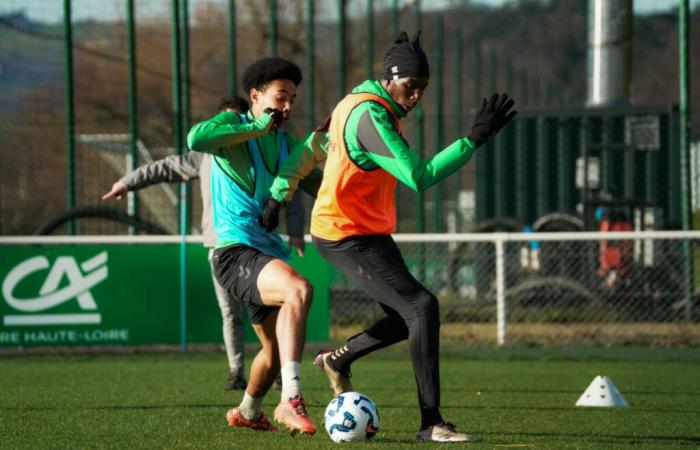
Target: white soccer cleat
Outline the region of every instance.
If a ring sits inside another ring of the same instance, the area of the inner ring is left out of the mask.
[[[428,428],[419,432],[416,437],[416,440],[420,441],[441,442],[476,442],[478,439],[470,435],[458,432],[453,424],[447,423],[442,423]]]

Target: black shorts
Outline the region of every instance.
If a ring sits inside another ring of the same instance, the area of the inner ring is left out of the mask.
[[[261,324],[268,315],[280,307],[264,305],[257,287],[257,280],[261,271],[268,263],[276,258],[244,245],[237,244],[213,250],[213,264],[215,275],[219,283],[231,296],[241,299],[247,307],[251,324]]]

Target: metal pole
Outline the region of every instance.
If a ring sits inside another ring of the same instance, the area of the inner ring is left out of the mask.
[[[345,82],[346,61],[345,48],[345,10],[346,4],[345,0],[338,0],[337,7],[338,5],[338,66],[339,64],[337,78],[338,76],[338,98],[341,99],[345,96],[346,91]]]
[[[392,34],[391,38],[392,40],[397,38],[399,33],[399,16],[398,12],[399,8],[399,0],[392,0],[391,13],[391,28]]]
[[[414,112],[415,122],[415,145],[421,159],[423,159],[425,155],[424,122],[424,111],[422,107],[419,103]],[[425,214],[425,195],[424,191],[418,191],[416,198],[416,233],[426,233]],[[420,30],[422,21],[421,12],[421,4],[420,0],[415,1],[414,18],[416,30]]]
[[[488,153],[484,151],[476,151],[476,209],[475,220],[477,224],[488,218],[490,214],[488,208],[489,200],[489,175],[487,170],[488,158]],[[472,100],[475,114],[478,109],[482,100],[481,93],[481,60],[482,56],[480,39],[475,38],[473,42],[473,54],[472,69],[473,87]]]
[[[369,80],[374,79],[373,67],[374,65],[374,19],[373,0],[367,0],[366,5],[366,25],[367,29],[366,58],[366,78]]]
[[[277,56],[278,32],[277,5],[277,0],[270,0],[269,7],[269,16],[270,38],[270,56]]]
[[[187,151],[186,144],[186,137],[189,129],[190,121],[190,88],[189,55],[189,0],[180,0],[181,13],[180,17],[181,21],[181,51],[182,55],[180,65],[182,86],[181,141],[181,146],[177,152],[181,154]],[[181,203],[180,220],[182,233],[187,235],[190,231],[190,219],[191,191],[187,183],[180,183],[181,195],[184,197]]]
[[[436,18],[436,57],[435,68],[436,100],[435,148],[437,153],[442,149],[444,140],[444,37],[444,16],[440,13]],[[433,224],[432,231],[438,233],[443,231],[443,193],[444,185],[442,183],[435,185]]]
[[[506,315],[505,292],[504,256],[504,246],[503,239],[497,236],[494,243],[495,244],[496,256],[496,290],[497,312],[497,344],[502,347],[506,341]]]
[[[182,151],[182,117],[181,104],[182,100],[181,57],[180,17],[179,10],[180,4],[178,0],[172,0],[172,70],[173,110],[173,131],[174,149],[179,155]],[[181,321],[181,352],[187,352],[186,299],[186,244],[185,239],[186,231],[183,226],[182,213],[184,206],[185,196],[186,192],[183,188],[182,182],[180,185],[180,193],[178,205],[180,214],[180,232],[181,236],[180,253],[180,299]]]
[[[689,151],[690,145],[690,113],[689,102],[691,97],[690,82],[689,47],[690,24],[689,17],[689,0],[679,0],[679,100],[680,150],[681,196],[681,218],[683,231],[691,229],[690,200]],[[689,243],[686,239],[683,244],[685,289],[685,320],[690,321],[692,317],[692,294],[693,274],[691,270],[692,256]]]
[[[690,32],[689,9],[689,0],[679,0],[679,101],[680,150],[681,158],[681,217],[683,229],[688,231],[691,227],[690,204],[690,180],[688,167],[689,161],[690,135],[690,101],[691,97],[689,39]]]
[[[307,126],[309,131],[314,130],[316,125],[314,113],[315,103],[315,62],[314,58],[315,48],[315,42],[314,29],[315,25],[314,12],[314,0],[306,0],[306,17],[307,28],[306,32],[307,38],[307,72],[306,76],[307,84],[306,102]]]
[[[519,74],[519,93],[517,98],[518,102],[522,107],[529,106],[528,99],[528,75],[526,70],[522,69]]]
[[[65,88],[66,118],[66,152],[67,174],[67,207],[70,209],[76,207],[75,170],[75,143],[74,132],[75,128],[74,111],[73,79],[72,28],[71,0],[64,0],[63,4],[64,46],[64,66]],[[76,222],[72,220],[67,223],[67,230],[69,235],[76,235]]]
[[[463,110],[464,108],[463,95],[463,33],[460,27],[455,33],[455,50],[453,64],[453,88],[454,106],[452,111],[453,119],[454,138],[457,139],[463,136]],[[453,186],[452,191],[453,191],[454,211],[459,211],[458,205],[460,193],[463,187],[463,172],[459,171],[452,176],[453,180],[450,184]],[[458,232],[464,231],[460,214],[457,218]]]
[[[236,67],[237,63],[236,48],[236,0],[229,0],[229,10],[228,8],[229,16],[229,43],[228,62],[229,76],[228,85],[229,93],[233,95],[237,93],[237,72]]]
[[[128,171],[134,171],[137,166],[138,115],[136,65],[136,44],[135,31],[134,8],[134,0],[127,0],[127,21],[128,43],[128,121],[130,142],[128,164]],[[136,191],[129,191],[127,195],[128,205],[128,214],[132,216],[136,215],[138,208]],[[129,235],[133,235],[135,231],[131,225],[128,230]]]

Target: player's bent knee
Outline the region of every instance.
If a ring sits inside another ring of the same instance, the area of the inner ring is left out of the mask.
[[[302,310],[307,310],[310,308],[313,297],[313,286],[304,278],[300,277],[295,279],[286,297],[285,303],[289,304],[289,305]]]
[[[439,303],[436,297],[429,292],[423,291],[416,295],[414,303],[414,308],[417,319],[432,320],[439,319]]]

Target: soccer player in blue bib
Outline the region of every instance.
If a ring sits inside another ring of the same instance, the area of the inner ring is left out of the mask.
[[[262,401],[281,367],[282,385],[281,400],[274,413],[274,419],[295,432],[313,434],[317,430],[308,416],[301,390],[300,364],[305,342],[306,321],[313,297],[312,286],[286,262],[289,257],[288,250],[278,233],[269,233],[258,223],[273,180],[289,152],[298,142],[281,128],[289,117],[296,95],[296,88],[302,80],[301,70],[292,62],[276,57],[260,59],[245,71],[242,80],[244,90],[249,93],[252,107],[246,114],[223,112],[194,126],[187,137],[190,150],[213,154],[211,180],[214,226],[218,238],[213,257],[214,272],[219,282],[231,295],[242,299],[247,307],[252,325],[262,345],[252,364],[248,385],[241,403],[227,412],[227,420],[231,426],[270,431],[277,429],[261,410]],[[308,190],[314,193],[313,180],[310,176]]]

